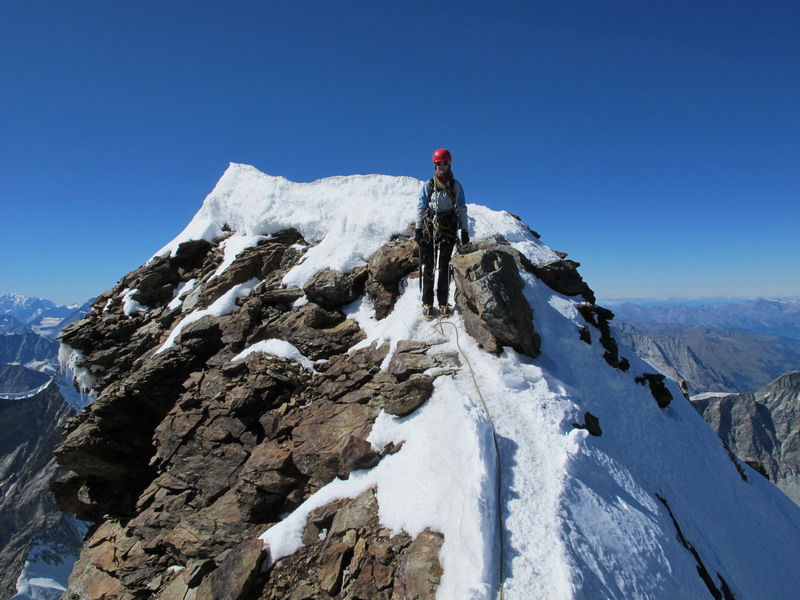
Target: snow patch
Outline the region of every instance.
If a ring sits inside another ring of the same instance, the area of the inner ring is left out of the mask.
[[[236,307],[236,299],[246,297],[262,282],[256,278],[235,286],[229,290],[207,308],[194,311],[182,319],[180,323],[172,330],[167,340],[156,350],[154,354],[159,354],[176,345],[176,340],[187,326],[207,316],[220,317],[231,313]]]
[[[235,356],[231,362],[237,362],[243,360],[253,352],[264,352],[289,359],[299,363],[308,370],[315,373],[314,363],[306,357],[293,345],[283,340],[277,339],[268,339],[257,343],[247,348]]]
[[[222,274],[235,260],[238,255],[245,249],[255,246],[262,240],[267,238],[261,235],[232,235],[226,239],[220,244],[224,251],[223,260],[215,272],[208,280],[212,280]]]
[[[181,282],[176,289],[173,295],[173,298],[168,305],[169,310],[174,310],[178,308],[182,305],[184,297],[193,289],[197,282],[197,279],[192,279],[187,282]]]
[[[149,308],[134,300],[132,296],[138,292],[138,289],[134,289],[126,288],[122,293],[122,302],[124,314],[129,317],[136,313],[147,312]]]

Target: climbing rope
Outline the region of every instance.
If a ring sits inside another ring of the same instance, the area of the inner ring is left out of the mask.
[[[439,318],[434,326],[435,330],[443,336],[447,337],[444,331],[444,325],[450,325],[455,333],[455,340],[458,351],[469,368],[472,380],[483,408],[491,427],[493,441],[496,454],[497,484],[497,524],[499,540],[499,580],[498,584],[499,600],[503,600],[504,564],[504,551],[503,522],[501,502],[502,484],[502,477],[500,451],[495,428],[491,415],[483,395],[478,384],[474,369],[466,354],[460,346],[458,327],[452,322]]]

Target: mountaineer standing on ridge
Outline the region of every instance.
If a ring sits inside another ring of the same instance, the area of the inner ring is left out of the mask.
[[[454,177],[451,167],[452,157],[448,149],[440,148],[433,153],[433,161],[435,168],[434,177],[424,184],[420,193],[415,226],[415,239],[420,248],[420,261],[422,285],[422,301],[423,315],[427,318],[434,317],[433,300],[434,276],[438,272],[436,291],[440,317],[447,317],[451,312],[448,304],[449,288],[449,265],[458,230],[461,230],[461,243],[465,244],[469,242],[467,227],[467,212],[463,187]]]

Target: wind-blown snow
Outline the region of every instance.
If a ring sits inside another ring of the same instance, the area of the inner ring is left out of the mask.
[[[582,342],[577,331],[586,324],[577,309],[580,299],[558,295],[531,274],[521,273],[542,345],[542,355],[533,360],[508,349],[500,356],[487,355],[465,331],[458,311],[441,327],[420,318],[418,287],[407,282],[393,312],[379,322],[367,297],[347,308],[348,317],[357,321],[368,337],[361,344],[389,343],[390,357],[400,339],[422,340],[434,344],[433,352],[459,352],[463,364],[457,374],[437,377],[432,398],[412,416],[397,418],[381,413],[368,440],[377,448],[404,442],[402,448],[369,470],[353,472],[348,480],[334,480],[262,536],[274,561],[299,549],[307,514],[316,507],[376,487],[381,522],[393,531],[415,535],[428,526],[445,534],[440,559],[445,567],[438,598],[491,599],[502,584],[505,600],[596,598],[694,599],[712,597],[697,571],[695,556],[678,540],[675,521],[720,589],[723,577],[737,599],[795,598],[800,584],[800,508],[747,465],[745,482],[719,440],[672,382],[667,382],[674,399],[668,408],[660,410],[649,390],[633,378],[654,369],[623,347],[632,367],[625,373],[606,364],[597,329],[591,329],[592,344]],[[376,175],[332,178],[302,185],[240,165],[231,165],[187,228],[157,254],[174,252],[183,240],[214,238],[230,228],[239,239],[227,242],[226,253],[287,228],[296,228],[310,245],[302,263],[287,274],[284,283],[300,286],[313,274],[326,267],[348,271],[362,264],[394,234],[406,232],[413,219],[420,180]],[[500,234],[536,264],[547,263],[559,258],[512,215],[469,203],[469,230],[473,239]],[[173,344],[188,322],[232,309],[234,297],[252,292],[255,281],[234,289],[210,308],[187,315],[161,349]],[[598,438],[572,426],[589,412],[598,417],[604,434]],[[250,351],[268,351],[304,361],[284,346],[255,346]],[[674,520],[658,497],[668,502]]]
[[[303,367],[312,372],[316,372],[313,362],[301,354],[301,352],[293,345],[283,340],[275,339],[268,339],[256,343],[242,351],[232,359],[233,363],[243,360],[249,355],[254,352],[263,352],[286,358],[300,363]]]
[[[148,307],[142,305],[132,298],[137,293],[139,289],[127,289],[123,291],[122,296],[123,311],[126,316],[131,316],[136,313],[148,311]]]

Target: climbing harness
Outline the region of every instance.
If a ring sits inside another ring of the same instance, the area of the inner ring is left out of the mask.
[[[499,600],[503,600],[504,564],[504,551],[503,520],[501,504],[502,482],[502,467],[498,442],[494,423],[485,400],[478,384],[474,369],[466,354],[461,347],[459,337],[458,329],[455,323],[439,318],[434,326],[435,330],[446,338],[443,325],[450,325],[455,333],[455,342],[459,353],[469,368],[470,374],[482,406],[491,427],[496,457],[497,481],[497,523],[499,542],[499,579],[498,586]]]

